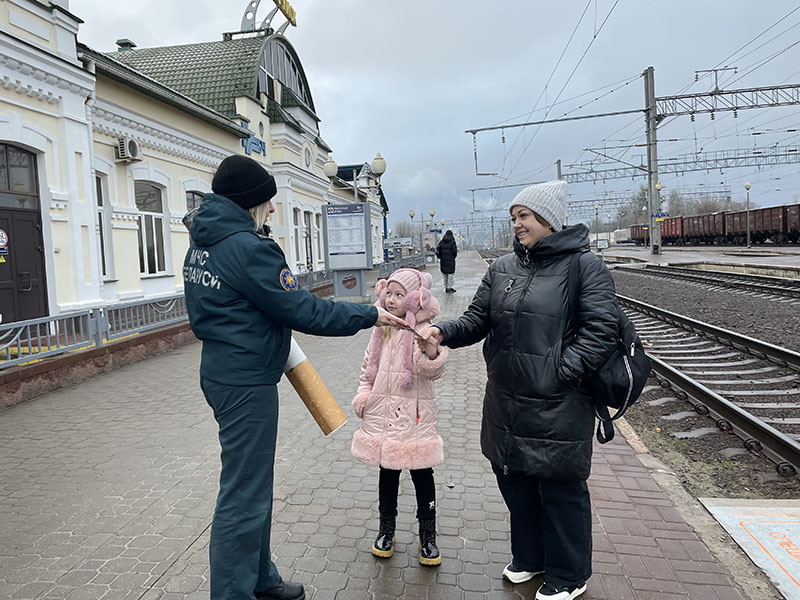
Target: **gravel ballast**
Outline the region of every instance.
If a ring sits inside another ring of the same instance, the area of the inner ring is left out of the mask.
[[[744,446],[735,436],[716,431],[693,439],[678,439],[670,434],[706,427],[714,428],[714,421],[699,415],[670,420],[663,417],[693,409],[687,401],[676,400],[666,401],[674,396],[669,389],[653,389],[641,397],[625,417],[651,452],[675,472],[689,492],[696,497],[759,498],[800,498],[800,477],[784,478],[776,475],[774,465],[761,457],[738,451]],[[800,301],[782,302],[729,290],[717,290],[702,285],[628,273],[621,269],[612,271],[618,293],[652,305],[777,345],[800,351]],[[652,378],[649,384],[658,385]]]

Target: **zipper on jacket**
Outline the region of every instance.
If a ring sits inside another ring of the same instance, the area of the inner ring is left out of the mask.
[[[532,282],[535,272],[535,267],[531,267],[531,272],[527,279],[516,306],[514,324],[514,335],[512,347],[512,357],[516,354],[517,338],[519,329],[518,324],[518,320],[522,302]],[[509,422],[513,423],[514,406],[516,403],[515,375],[513,371],[513,358],[512,361],[511,384],[512,401],[509,418]],[[504,455],[504,462],[507,460],[510,441],[510,430],[506,434],[506,441]],[[504,474],[508,475],[508,466],[504,464]]]
[[[511,292],[513,283],[514,283],[514,279],[510,279],[507,285],[504,290],[506,293]]]

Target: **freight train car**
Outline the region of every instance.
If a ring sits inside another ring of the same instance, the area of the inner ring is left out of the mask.
[[[786,217],[785,222],[786,226],[787,242],[795,244],[800,242],[800,204],[786,206]]]
[[[639,224],[630,226],[630,239],[637,245],[649,245],[649,225],[645,224]]]
[[[681,217],[669,217],[662,222],[661,231],[663,244],[684,245],[723,245],[727,244],[742,245],[747,241],[747,211],[731,211]],[[800,204],[750,209],[750,233],[751,243],[794,244],[800,243]],[[632,225],[630,229],[632,240],[639,245],[650,243],[646,225]]]
[[[669,244],[676,245],[683,244],[684,233],[683,228],[684,218],[680,216],[673,217],[667,217],[661,224],[661,230],[662,244]]]
[[[685,243],[690,245],[709,244],[723,244],[725,241],[725,213],[716,213],[684,217],[684,239]]]

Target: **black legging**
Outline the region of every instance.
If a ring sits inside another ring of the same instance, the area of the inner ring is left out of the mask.
[[[435,518],[435,486],[432,468],[410,470],[415,489],[417,501],[417,519],[422,520],[430,520]],[[397,515],[397,501],[399,485],[400,470],[392,470],[381,467],[379,478],[379,513],[395,516]]]

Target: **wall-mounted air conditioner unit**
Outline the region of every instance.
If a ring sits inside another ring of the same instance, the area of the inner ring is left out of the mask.
[[[138,141],[129,137],[118,137],[115,149],[116,160],[128,162],[142,160],[142,154],[141,147]]]

